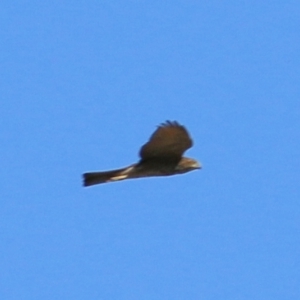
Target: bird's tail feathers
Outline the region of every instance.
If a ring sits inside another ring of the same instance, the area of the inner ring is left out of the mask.
[[[84,173],[83,176],[83,185],[85,186],[89,186],[97,184],[122,180],[128,178],[130,172],[133,168],[133,166],[132,166],[124,168],[109,171],[101,172],[92,172]]]

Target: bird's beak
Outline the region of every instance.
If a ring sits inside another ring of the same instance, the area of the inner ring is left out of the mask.
[[[195,169],[201,169],[202,168],[202,164],[201,163],[196,161],[193,166]]]

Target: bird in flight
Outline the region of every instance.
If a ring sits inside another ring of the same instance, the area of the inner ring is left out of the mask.
[[[142,146],[139,153],[140,161],[125,168],[101,172],[89,172],[83,174],[83,186],[89,186],[102,183],[113,182],[127,179],[157,176],[167,176],[185,173],[201,168],[201,164],[194,159],[181,156],[186,150],[192,147],[193,143],[185,127],[174,121],[167,121],[161,124],[151,136],[148,142]]]

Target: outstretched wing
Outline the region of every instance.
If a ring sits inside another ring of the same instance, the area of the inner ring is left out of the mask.
[[[192,141],[185,127],[181,125],[175,121],[167,121],[160,125],[157,129],[152,135],[147,143],[143,145],[140,151],[140,156],[143,161],[151,160],[155,159],[168,162],[167,161],[176,163],[180,160],[184,152],[192,146]]]

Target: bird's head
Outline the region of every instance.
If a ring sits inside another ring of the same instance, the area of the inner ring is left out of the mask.
[[[191,158],[183,157],[182,157],[175,169],[176,172],[179,173],[184,173],[195,170],[203,168],[202,167],[202,165],[196,160]]]

